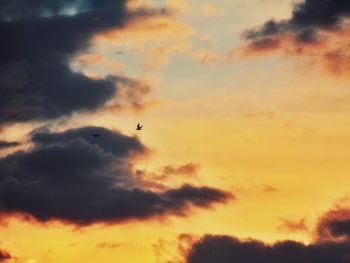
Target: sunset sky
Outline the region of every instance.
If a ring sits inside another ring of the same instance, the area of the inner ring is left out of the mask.
[[[110,263],[114,262],[171,263],[296,263],[350,263],[350,88],[350,0],[43,0],[1,0],[0,9],[0,262],[11,263]],[[137,122],[144,126],[141,131],[136,131]]]

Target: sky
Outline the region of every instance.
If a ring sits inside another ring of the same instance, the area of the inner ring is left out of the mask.
[[[0,6],[0,186],[0,262],[15,263],[101,262],[184,263],[228,262],[273,263],[303,262],[308,263],[350,263],[350,185],[348,156],[350,147],[350,92],[348,88],[350,67],[350,3],[346,0],[105,0],[2,0]],[[144,126],[140,132],[135,129],[138,123]]]

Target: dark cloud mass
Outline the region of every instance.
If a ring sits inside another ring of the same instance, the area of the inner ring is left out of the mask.
[[[4,214],[22,214],[29,215],[42,222],[53,220],[57,220],[78,225],[84,225],[101,222],[106,223],[113,223],[133,219],[144,219],[156,216],[173,215],[185,216],[192,206],[208,208],[217,203],[223,203],[232,197],[229,193],[207,187],[196,187],[189,185],[185,185],[179,188],[171,189],[161,192],[154,192],[144,189],[134,180],[134,185],[130,185],[131,177],[133,173],[133,163],[136,156],[145,154],[147,150],[137,138],[123,135],[118,132],[96,127],[85,127],[77,129],[69,130],[61,133],[37,132],[32,135],[33,148],[26,152],[19,152],[0,159],[0,211]],[[101,136],[96,138],[91,135],[97,133]]]
[[[292,241],[281,241],[271,245],[251,239],[245,241],[229,236],[219,236],[207,235],[193,244],[185,253],[186,263],[207,263],[211,262],[230,263],[293,263],[297,262],[308,263],[350,263],[350,209],[347,207],[336,207],[320,217],[314,232],[314,242],[308,245]],[[308,230],[303,219],[298,223],[287,221],[289,228],[294,231]]]
[[[295,2],[294,1],[292,13],[289,19],[281,20],[270,19],[260,26],[243,32],[243,37],[245,42],[241,48],[237,49],[232,49],[228,54],[229,59],[234,60],[237,55],[243,57],[267,54],[278,51],[286,57],[302,57],[304,62],[302,67],[312,68],[316,66],[323,73],[330,73],[335,76],[343,76],[347,77],[349,75],[350,55],[349,49],[350,41],[349,36],[350,14],[350,0],[304,0]]]
[[[270,246],[258,241],[241,241],[235,238],[227,236],[206,236],[202,239],[194,244],[188,255],[186,263],[210,263],[214,262],[227,263],[292,263],[300,262],[305,263],[350,263],[350,243],[346,242],[338,243],[323,243],[307,245],[291,241],[280,242]]]
[[[129,85],[132,90],[134,81],[125,77],[109,76],[103,79],[91,79],[79,72],[73,72],[69,65],[71,59],[78,53],[89,49],[89,39],[96,34],[115,28],[122,27],[126,22],[134,17],[146,17],[165,13],[165,10],[140,9],[129,13],[123,0],[42,1],[5,0],[0,2],[0,34],[1,38],[0,49],[0,126],[5,123],[52,119],[71,114],[72,112],[94,110],[103,105],[115,95],[118,96],[118,90],[115,85],[119,82]]]
[[[346,219],[348,220],[339,220],[333,221],[329,223],[328,228],[332,236],[339,237],[350,237],[350,219]]]
[[[68,143],[78,138],[82,139],[90,144],[94,144],[97,145],[105,151],[114,155],[122,157],[129,155],[133,152],[138,153],[142,153],[146,151],[146,149],[139,140],[133,137],[129,137],[121,134],[121,133],[112,131],[104,128],[98,127],[86,127],[80,128],[73,129],[60,133],[38,132],[34,132],[32,139],[33,142],[40,146],[56,145],[60,145]],[[91,135],[96,134],[101,136],[97,139]]]
[[[90,11],[98,10],[120,6],[123,1],[109,0],[87,0],[81,1],[73,0],[62,0],[58,1],[54,0],[9,0],[3,0],[0,4],[0,19],[5,22],[8,21],[30,19],[41,17],[50,17],[59,15],[72,14]]]
[[[335,30],[341,27],[344,18],[349,17],[350,13],[350,1],[346,0],[304,0],[303,2],[295,4],[293,10],[291,18],[288,20],[279,21],[271,20],[267,21],[263,26],[257,29],[246,31],[244,35],[247,39],[254,40],[263,38],[276,36],[282,34],[291,33],[295,35],[295,39],[299,42],[306,43],[317,40],[317,32],[320,30]]]

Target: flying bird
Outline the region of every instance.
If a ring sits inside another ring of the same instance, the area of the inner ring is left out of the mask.
[[[137,130],[142,130],[143,126],[140,125],[140,123],[138,123],[136,129]]]

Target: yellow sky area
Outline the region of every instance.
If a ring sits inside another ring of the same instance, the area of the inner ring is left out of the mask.
[[[328,111],[335,99],[329,97],[326,88],[321,88],[299,94],[299,101],[293,100],[298,107],[285,104],[268,107],[252,103],[244,108],[244,104],[232,103],[235,99],[220,96],[181,102],[169,102],[136,114],[128,112],[96,114],[95,116],[75,117],[69,125],[102,125],[108,128],[117,128],[128,134],[136,134],[134,124],[141,121],[146,129],[137,135],[152,151],[151,156],[137,163],[135,167],[151,171],[168,164],[199,163],[201,168],[195,178],[171,179],[165,183],[175,186],[186,182],[217,187],[232,191],[238,199],[210,210],[196,210],[187,218],[170,218],[162,221],[156,220],[113,226],[87,228],[81,231],[74,231],[67,227],[33,225],[13,221],[8,227],[1,230],[4,242],[4,247],[20,258],[21,262],[54,262],[114,262],[116,258],[124,262],[158,262],[154,247],[161,239],[167,248],[158,258],[173,258],[176,251],[176,237],[183,232],[199,236],[206,233],[234,235],[240,237],[252,237],[270,242],[287,238],[310,242],[313,227],[318,217],[333,206],[334,202],[347,194],[350,181],[348,174],[350,164],[347,159],[349,146],[349,116],[342,110]],[[298,221],[304,217],[311,232],[289,233],[278,229],[285,219]],[[122,244],[118,247],[108,248],[97,248],[100,243]],[[284,96],[297,98],[294,91]],[[33,237],[43,241],[33,243]],[[267,192],[268,187],[277,188]]]
[[[114,226],[88,228],[82,231],[74,231],[67,227],[33,225],[13,221],[8,228],[2,229],[4,247],[24,261],[35,258],[39,262],[113,262],[116,258],[130,262],[156,262],[155,244],[160,240],[165,240],[169,251],[158,257],[173,257],[176,238],[180,233],[188,233],[199,236],[206,233],[234,235],[240,237],[251,237],[271,242],[281,239],[290,238],[307,242],[311,240],[313,227],[318,217],[333,206],[334,202],[348,193],[349,173],[350,164],[347,159],[349,146],[349,117],[347,112],[349,93],[341,87],[348,81],[344,79],[331,79],[327,77],[321,80],[308,82],[303,85],[267,95],[254,94],[254,88],[244,95],[229,91],[225,94],[215,93],[198,98],[194,97],[181,101],[168,101],[142,112],[101,112],[94,115],[76,115],[69,123],[57,125],[61,130],[72,126],[97,125],[118,129],[127,134],[137,134],[143,143],[152,150],[151,156],[138,162],[135,167],[151,171],[168,164],[198,163],[201,167],[196,178],[170,179],[165,183],[175,186],[186,182],[217,187],[234,192],[236,199],[225,205],[220,205],[211,210],[196,210],[187,218],[170,218],[162,221],[156,220]],[[290,233],[279,230],[285,219],[297,221],[305,217],[310,232]],[[97,248],[103,242],[122,245],[116,248]],[[136,133],[135,125],[139,121],[146,127],[141,133]],[[25,132],[15,125],[12,129],[18,137]],[[44,242],[32,242],[32,236]],[[277,190],[266,191],[272,188]]]
[[[246,237],[252,237],[270,241],[287,238],[309,241],[312,233],[286,233],[278,230],[284,219],[299,221],[304,217],[311,231],[318,217],[332,206],[336,200],[347,194],[347,190],[349,163],[347,159],[348,153],[349,115],[333,106],[334,111],[329,110],[333,104],[337,105],[337,96],[328,96],[335,91],[345,97],[346,93],[340,88],[329,89],[325,80],[325,87],[319,86],[317,81],[314,87],[307,86],[289,90],[283,95],[277,94],[280,103],[272,103],[269,107],[257,99],[251,99],[247,105],[241,103],[239,98],[220,96],[185,101],[169,102],[135,115],[125,112],[116,115],[111,113],[75,119],[77,126],[87,122],[112,128],[117,128],[128,134],[135,134],[134,125],[140,121],[145,125],[145,130],[138,134],[143,142],[152,150],[151,156],[137,163],[136,167],[151,171],[168,164],[181,164],[192,162],[200,164],[201,168],[196,178],[167,180],[168,185],[178,185],[185,182],[192,182],[198,185],[210,185],[232,191],[238,199],[211,211],[197,211],[189,219],[173,219],[177,224],[164,225],[165,229],[170,228],[174,233],[189,232],[196,234],[205,233],[223,233]],[[268,185],[277,191],[264,191]]]
[[[346,173],[348,167],[345,153],[346,145],[324,149],[325,145],[320,148],[304,139],[289,135],[271,138],[271,135],[246,135],[233,128],[215,123],[216,128],[206,128],[205,132],[201,123],[189,124],[178,123],[161,129],[169,132],[164,139],[164,132],[152,135],[153,148],[157,142],[169,151],[156,151],[152,160],[154,167],[170,163],[181,163],[185,161],[195,161],[202,164],[197,183],[212,185],[232,190],[238,199],[225,205],[221,205],[211,211],[195,211],[190,218],[171,218],[160,223],[156,221],[135,223],[111,227],[99,227],[73,232],[71,228],[46,226],[42,227],[13,222],[9,227],[1,231],[7,249],[19,257],[24,256],[23,261],[33,258],[39,262],[113,262],[117,259],[126,262],[157,262],[153,246],[161,239],[170,242],[167,253],[172,253],[176,236],[182,233],[190,233],[198,236],[206,233],[235,235],[241,237],[252,237],[272,242],[278,239],[291,238],[308,241],[309,239],[306,233],[291,234],[278,231],[283,219],[298,220],[305,217],[311,227],[318,216],[332,206],[334,200],[346,193],[346,186],[349,180]],[[96,247],[103,242],[122,245],[112,249]],[[265,193],[262,188],[264,184],[277,188],[277,192]],[[192,136],[177,136],[178,128]],[[217,130],[225,127],[227,132],[219,136]],[[333,156],[333,162],[323,160],[327,156]],[[189,130],[203,129],[199,135]],[[141,136],[144,141],[148,140],[146,134]],[[43,242],[32,242],[34,238]],[[189,151],[184,150],[185,145],[189,147]],[[246,125],[250,128],[257,128],[252,125]],[[320,135],[315,141],[323,139]],[[167,254],[161,257],[173,257]]]
[[[48,224],[43,227],[37,224],[31,225],[27,223],[22,223],[13,220],[7,228],[2,229],[2,239],[5,240],[4,246],[11,251],[11,254],[18,257],[16,262],[29,262],[29,260],[34,260],[39,263],[52,262],[70,262],[75,263],[82,262],[113,262],[117,259],[123,262],[156,262],[152,246],[157,240],[153,233],[157,233],[156,227],[149,223],[145,226],[141,223],[126,224],[114,227],[108,226],[98,226],[76,230],[72,227]]]

